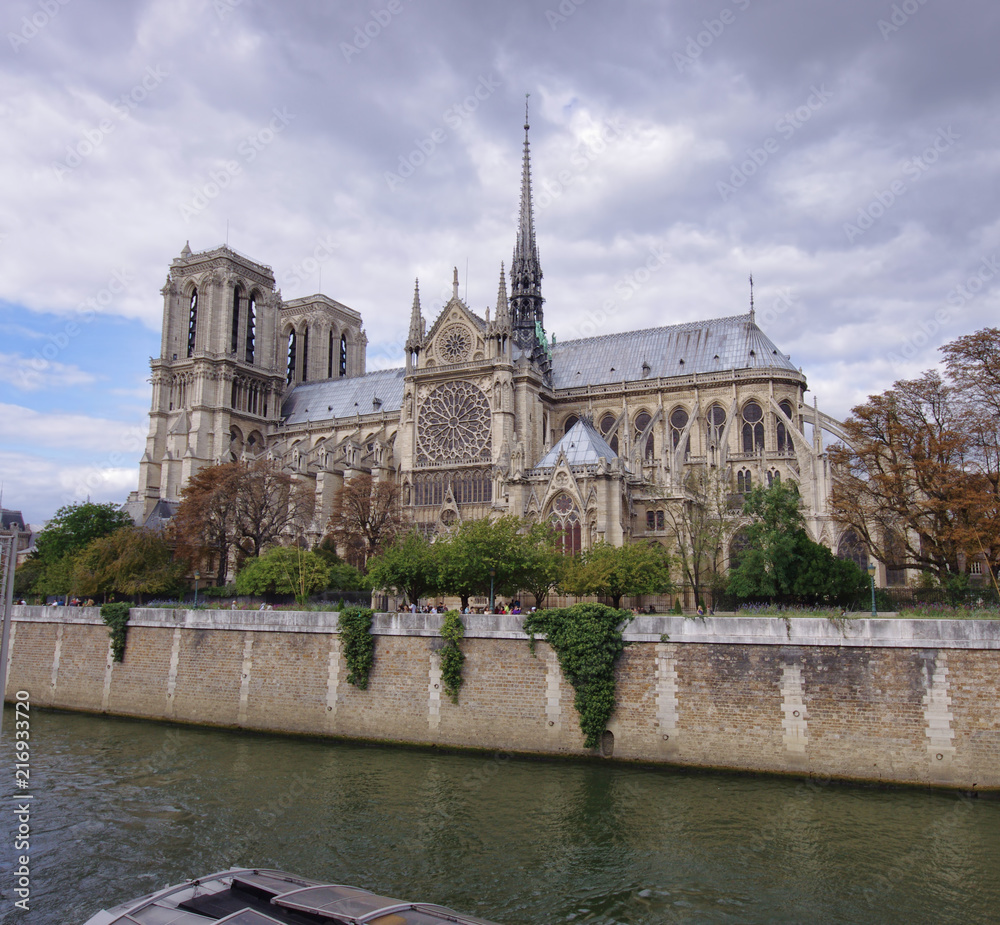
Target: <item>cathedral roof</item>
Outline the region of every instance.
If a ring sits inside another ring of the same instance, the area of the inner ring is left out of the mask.
[[[799,373],[798,369],[757,326],[750,314],[735,316],[561,342],[553,345],[553,386],[557,389],[635,381],[647,378],[684,376],[737,369],[774,369]]]
[[[358,376],[301,383],[292,390],[285,399],[282,406],[282,416],[284,424],[297,424],[311,421],[370,414],[377,412],[398,412],[402,406],[405,368],[396,368],[376,371]]]
[[[596,465],[602,458],[610,465],[618,456],[591,422],[585,419],[579,419],[535,466],[535,470],[554,469],[558,463],[560,455],[564,453],[567,464],[571,467]]]

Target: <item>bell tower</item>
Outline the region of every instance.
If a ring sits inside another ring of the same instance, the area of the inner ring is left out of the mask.
[[[284,378],[278,343],[280,297],[271,268],[244,257],[226,246],[194,254],[187,243],[178,258],[173,260],[162,292],[164,299],[161,355],[151,361],[152,400],[146,450],[140,464],[139,496],[145,517],[160,500],[176,502],[185,483],[203,466],[264,452],[266,435],[278,421]]]

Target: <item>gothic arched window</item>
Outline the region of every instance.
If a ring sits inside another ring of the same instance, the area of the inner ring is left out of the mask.
[[[758,402],[751,400],[744,405],[742,413],[743,424],[742,429],[742,447],[744,453],[753,453],[764,449],[764,436],[763,413],[761,406]]]
[[[867,550],[856,531],[849,529],[842,536],[838,544],[837,553],[838,558],[852,561],[863,570],[867,569],[869,559]]]
[[[752,476],[750,471],[746,469],[741,469],[737,474],[737,491],[740,493],[749,493],[752,489]]]
[[[293,330],[288,334],[287,366],[286,383],[290,384],[294,383],[296,366],[297,352],[296,332]]]
[[[328,334],[328,352],[327,375],[328,380],[333,378],[334,359],[335,353],[335,334],[332,328]]]
[[[734,535],[731,540],[729,546],[729,569],[731,573],[738,568],[742,558],[751,547],[750,538],[744,529],[740,529]]]
[[[340,378],[346,376],[347,372],[347,346],[346,335],[342,335],[340,339],[339,373]]]
[[[649,425],[652,419],[649,413],[645,411],[641,411],[636,417],[634,421],[635,435],[635,442],[638,444],[642,434]],[[643,451],[643,457],[646,462],[651,462],[654,457],[654,439],[651,431],[647,437]]]
[[[718,404],[714,404],[708,409],[707,422],[707,436],[709,446],[718,446],[721,442],[722,436],[726,422],[726,413],[724,408]]]
[[[573,500],[569,495],[562,493],[555,498],[549,520],[554,524],[557,534],[557,544],[566,555],[576,555],[582,550],[582,529],[577,509]]]
[[[196,343],[197,319],[198,295],[196,287],[191,293],[189,308],[187,354],[188,357],[193,356]]]
[[[776,484],[780,484],[781,480],[781,476],[780,472],[774,469],[772,469],[767,472],[767,480],[769,488]]]
[[[242,295],[241,287],[235,286],[233,294],[232,316],[231,331],[231,353],[236,354],[238,350],[240,329],[240,306]]]
[[[247,307],[246,327],[245,350],[245,361],[249,364],[253,365],[255,356],[256,319],[257,297],[257,293],[252,293],[249,299]]]
[[[309,331],[307,326],[302,333],[301,366],[301,381],[308,381],[308,367],[309,345]]]
[[[788,433],[786,423],[779,418],[777,425],[777,449],[779,453],[791,452],[792,448],[792,442]],[[779,401],[779,408],[790,420],[792,416],[792,408],[791,403],[787,400]]]
[[[671,412],[669,420],[671,446],[673,450],[677,450],[679,446],[683,433],[688,424],[689,418],[688,412],[683,407],[678,407]],[[685,442],[684,451],[685,459],[690,451],[690,435]]]
[[[578,423],[579,419],[577,415],[573,415],[571,414],[566,420],[564,424],[563,433],[568,433],[570,429]]]
[[[615,424],[616,418],[613,414],[607,413],[602,418],[600,422],[600,430],[602,435],[608,442],[610,447],[615,454],[618,454],[619,443],[618,439],[617,432],[608,441],[608,436]]]

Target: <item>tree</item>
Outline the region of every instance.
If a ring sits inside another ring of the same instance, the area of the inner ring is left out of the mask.
[[[506,515],[495,520],[485,519],[463,522],[451,537],[437,542],[440,565],[440,581],[442,590],[459,595],[464,609],[472,595],[488,596],[492,588],[494,594],[511,595],[521,590],[526,579],[528,564],[523,534],[524,522],[514,515]]]
[[[36,542],[36,554],[48,565],[66,555],[80,550],[93,540],[113,533],[120,528],[133,525],[131,518],[116,505],[112,503],[101,504],[86,502],[61,507],[38,535]]]
[[[404,526],[399,485],[392,479],[375,481],[369,473],[360,473],[348,481],[335,493],[328,528],[340,548],[344,550],[347,560],[364,568],[370,558],[392,543]]]
[[[365,576],[353,566],[343,561],[337,553],[335,544],[331,537],[326,537],[313,551],[323,559],[330,571],[330,579],[327,587],[331,590],[340,590],[351,591],[360,590],[365,587]]]
[[[830,506],[838,520],[854,529],[874,555],[891,569],[913,568],[931,572],[940,580],[959,570],[960,557],[980,552],[980,536],[993,536],[999,523],[996,453],[989,445],[996,442],[995,419],[978,411],[936,372],[928,372],[918,379],[897,382],[891,389],[854,408],[845,425],[849,443],[831,449],[835,477]]]
[[[699,466],[688,471],[682,483],[682,498],[678,503],[667,506],[666,515],[677,541],[679,562],[684,579],[691,588],[697,605],[702,603],[706,584],[715,591],[721,575],[720,565],[724,540],[729,527],[729,488],[728,473],[712,468]]]
[[[238,511],[240,484],[244,467],[240,462],[232,462],[203,468],[192,477],[181,493],[182,499],[172,522],[172,527],[179,551],[197,567],[205,560],[214,557],[216,561],[216,584],[220,586],[226,583],[230,555],[238,539]]]
[[[310,594],[327,587],[330,576],[329,567],[322,557],[315,553],[295,546],[278,546],[269,550],[259,557],[250,558],[236,577],[237,592],[244,595],[281,594],[293,594],[299,604],[304,604]]]
[[[779,482],[768,488],[758,486],[746,496],[742,514],[750,521],[741,529],[745,537],[744,549],[735,568],[730,571],[728,587],[729,592],[739,597],[764,597],[770,599],[791,595],[795,579],[796,547],[803,524],[798,489],[794,484]]]
[[[750,522],[742,528],[747,542],[737,565],[730,573],[728,591],[737,597],[812,603],[851,603],[863,594],[868,583],[867,575],[853,562],[839,559],[827,548],[811,540],[804,528],[797,485],[778,482],[769,488],[757,487],[746,497],[742,513]]]
[[[405,597],[412,604],[417,604],[421,597],[438,589],[440,585],[439,560],[438,550],[418,531],[412,530],[405,535],[397,536],[394,542],[384,548],[369,561],[368,582],[372,588],[390,590]]]
[[[675,588],[671,575],[672,559],[667,550],[658,543],[634,542],[617,547],[601,540],[583,553],[569,572],[562,586],[571,593],[604,595],[611,598],[613,608],[617,610],[624,595],[634,595],[672,592]]]
[[[564,579],[568,565],[571,561],[557,543],[557,534],[554,527],[550,522],[531,524],[526,534],[522,534],[524,565],[524,572],[520,582],[522,588],[534,596],[536,608],[541,608],[545,596]]]
[[[174,559],[173,552],[161,532],[129,525],[110,535],[95,539],[73,557],[74,586],[78,593],[94,596],[113,592],[137,597],[140,603],[143,595],[162,593],[175,589],[186,570],[186,563]]]
[[[314,495],[306,485],[297,482],[273,461],[264,459],[243,467],[236,496],[235,527],[238,540],[243,550],[254,557],[260,556],[263,550],[292,528],[302,531],[311,519],[314,507]]]

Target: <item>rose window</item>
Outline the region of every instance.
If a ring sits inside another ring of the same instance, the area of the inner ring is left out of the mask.
[[[469,331],[463,324],[453,324],[444,329],[439,341],[441,354],[443,358],[453,363],[459,362],[467,358],[471,350],[472,340]]]
[[[440,385],[433,390],[420,409],[418,422],[419,462],[446,463],[453,461],[489,459],[491,455],[491,414],[486,395],[472,383],[458,381]]]

